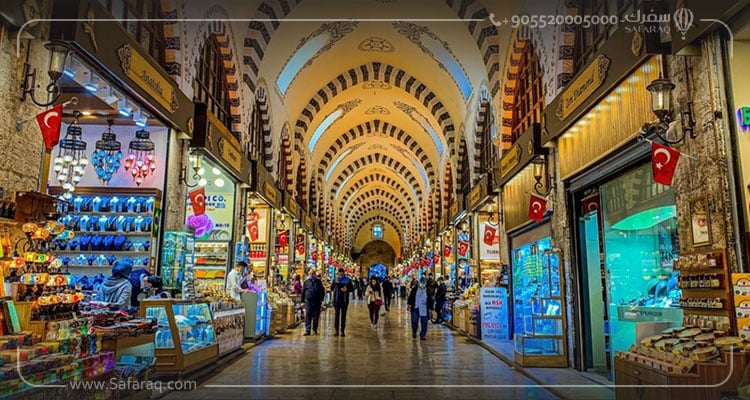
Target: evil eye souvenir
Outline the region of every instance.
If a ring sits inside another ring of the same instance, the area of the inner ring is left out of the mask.
[[[142,251],[143,243],[139,241],[135,241],[133,244],[133,250],[137,252],[138,252]]]
[[[76,231],[81,230],[80,221],[81,216],[73,216],[69,225],[70,229],[74,230]]]
[[[133,259],[132,262],[133,265],[139,265],[141,262],[140,258],[137,257]]]
[[[135,211],[136,213],[140,213],[143,212],[144,208],[145,208],[144,205],[146,199],[142,198],[138,198],[135,205]]]
[[[85,254],[80,254],[76,259],[77,265],[81,266],[85,266],[87,262],[87,258]]]
[[[149,251],[150,245],[150,240],[148,240],[143,243],[143,247],[145,251]]]
[[[131,241],[125,241],[124,244],[124,249],[125,251],[129,251],[131,250],[133,246],[133,242]]]
[[[107,251],[111,251],[114,243],[115,237],[111,235],[104,237],[102,243],[102,250]]]
[[[127,212],[133,213],[134,211],[135,213],[135,206],[137,201],[135,197],[131,197],[129,198],[128,198],[126,203],[127,205]]]
[[[73,201],[74,207],[75,212],[81,212],[82,210],[83,201],[84,201],[82,197],[78,196],[76,197],[75,197]]]
[[[71,215],[67,215],[60,218],[60,222],[64,224],[67,227],[72,229],[71,223],[73,216]]]
[[[145,203],[147,213],[148,212],[153,212],[153,210],[155,199],[153,198],[149,198]]]
[[[149,232],[151,229],[152,217],[148,217],[144,219],[143,226],[143,231],[145,232]]]
[[[82,216],[79,218],[80,230],[84,231],[88,231],[89,229],[89,223],[91,218],[88,216]]]
[[[92,210],[92,203],[93,199],[91,198],[85,198],[82,205],[82,211],[87,212],[91,212]]]
[[[79,242],[78,240],[74,240],[70,242],[69,241],[69,246],[71,251],[77,250],[75,249],[79,246]]]
[[[90,247],[92,237],[88,235],[84,235],[79,238],[80,248],[81,251],[86,251],[91,250]]]
[[[150,258],[148,257],[144,257],[142,260],[142,265],[144,266],[148,266],[149,264]]]
[[[103,237],[98,235],[96,235],[92,237],[91,242],[91,250],[94,251],[101,251],[102,249],[102,245]]]
[[[117,261],[117,257],[114,255],[109,255],[107,258],[107,260],[110,266],[111,266]]]
[[[106,229],[107,231],[111,232],[116,230],[117,226],[117,216],[112,216],[107,220]]]
[[[98,220],[98,230],[101,232],[106,231],[107,223],[109,219],[107,216],[100,216]]]
[[[120,199],[116,196],[109,199],[109,208],[111,212],[121,212],[120,203]]]
[[[141,232],[142,230],[143,217],[139,216],[135,218],[133,223],[133,227],[136,232]]]
[[[86,257],[86,260],[89,266],[92,266],[96,260],[96,256],[92,254]]]
[[[116,224],[117,228],[116,228],[118,232],[123,232],[124,230],[124,226],[126,218],[127,217],[122,216],[118,216],[120,217],[117,217]]]
[[[104,255],[99,255],[96,260],[97,265],[99,266],[103,266],[108,265],[108,261],[106,256]]]
[[[64,256],[62,260],[63,265],[67,267],[70,263],[71,262],[71,258],[67,256]]]

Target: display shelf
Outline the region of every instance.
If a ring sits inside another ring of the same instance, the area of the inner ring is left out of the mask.
[[[152,234],[149,232],[136,232],[128,231],[124,232],[110,231],[93,231],[73,230],[77,234],[86,234],[107,235],[111,235],[134,236],[149,236]]]
[[[122,255],[145,256],[149,256],[151,252],[144,252],[122,251],[115,251],[113,250],[109,251],[105,251],[75,250],[55,250],[54,253],[65,254],[95,254],[102,255],[100,254],[107,255]]]
[[[713,316],[728,317],[730,324],[730,334],[737,332],[734,312],[731,308],[732,300],[732,289],[730,285],[731,281],[727,264],[726,250],[721,248],[704,251],[685,253],[681,254],[675,262],[675,268],[679,268],[680,276],[688,277],[688,279],[681,279],[680,283],[690,283],[689,279],[704,275],[709,276],[703,278],[704,284],[716,278],[720,283],[722,287],[696,287],[680,288],[682,294],[681,303],[697,299],[719,299],[722,304],[722,308],[708,308],[683,306],[679,307],[689,315],[702,314]]]
[[[180,291],[183,297],[188,298],[194,297],[193,273],[194,265],[194,237],[193,233],[174,231],[169,231],[164,234],[162,254],[160,261],[164,288],[174,291]]]

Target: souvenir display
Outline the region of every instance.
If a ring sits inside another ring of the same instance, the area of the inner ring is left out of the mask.
[[[195,278],[200,281],[205,280],[210,281],[215,280],[223,285],[226,274],[228,270],[229,250],[229,242],[200,241],[195,243]]]
[[[156,267],[151,263],[155,256],[152,244],[158,243],[158,238],[155,234],[160,217],[161,191],[154,189],[76,188],[75,194],[68,201],[58,205],[58,213],[62,215],[58,220],[67,230],[73,233],[73,237],[66,240],[54,240],[51,248],[59,257],[63,265],[80,274],[94,274],[100,271],[109,269],[117,260],[130,260],[135,267],[148,268]],[[60,188],[51,188],[49,193],[62,196],[63,192]]]
[[[209,303],[169,299],[165,300],[154,300],[148,299],[141,302],[140,311],[142,317],[157,319],[158,327],[154,339],[157,361],[157,373],[188,373],[192,371],[215,361],[218,354],[217,338]]]
[[[190,233],[173,231],[169,231],[164,233],[160,263],[161,264],[160,273],[163,280],[164,289],[177,293],[181,293],[183,298],[191,299],[195,297],[194,274],[194,258],[195,242],[194,235]]]

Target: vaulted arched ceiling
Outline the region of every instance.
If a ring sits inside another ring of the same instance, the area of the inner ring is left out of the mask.
[[[446,164],[458,166],[460,126],[472,126],[480,89],[487,88],[493,97],[499,92],[500,61],[505,57],[497,29],[487,18],[490,13],[510,15],[516,6],[504,6],[498,2],[459,0],[415,0],[409,1],[329,0],[324,3],[310,0],[262,1],[257,13],[270,19],[285,18],[289,21],[259,21],[250,23],[247,30],[243,58],[244,83],[254,90],[259,79],[266,82],[269,95],[283,105],[277,126],[288,124],[293,143],[295,166],[306,165],[305,169],[295,168],[296,179],[306,179],[302,186],[307,188],[311,179],[318,195],[312,204],[325,205],[324,227],[342,227],[341,243],[360,250],[370,240],[369,229],[377,221],[387,226],[384,238],[399,253],[429,227],[428,216],[438,217],[446,190],[444,180]]]

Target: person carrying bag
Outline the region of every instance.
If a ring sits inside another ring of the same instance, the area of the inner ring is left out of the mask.
[[[377,328],[377,324],[379,319],[379,311],[383,304],[384,295],[382,286],[376,277],[372,277],[370,282],[365,291],[365,298],[368,305],[369,315],[373,330]]]

